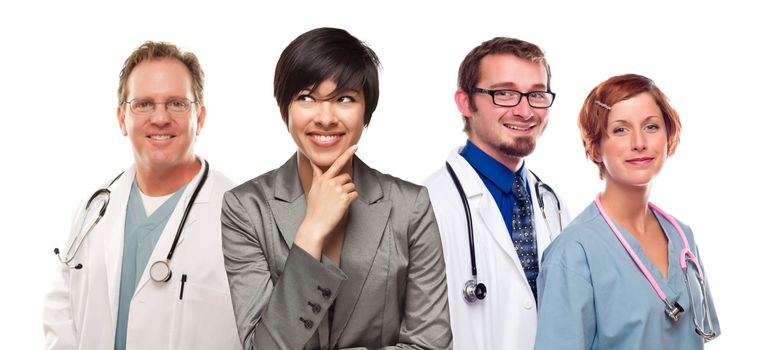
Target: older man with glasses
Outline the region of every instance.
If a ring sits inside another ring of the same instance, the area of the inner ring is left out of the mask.
[[[46,299],[44,313],[44,327],[47,349],[240,349],[222,254],[220,216],[223,193],[234,184],[220,173],[210,170],[208,162],[194,154],[195,142],[204,124],[206,113],[203,101],[204,74],[196,56],[167,43],[146,42],[132,53],[125,62],[119,79],[117,117],[121,131],[132,143],[135,164],[105,185],[80,207],[65,249],[55,251],[60,260],[54,284]]]
[[[444,166],[425,181],[441,233],[447,272],[450,313],[455,349],[533,349],[537,318],[536,301],[536,283],[541,252],[570,220],[567,209],[551,188],[528,169],[524,158],[532,153],[548,122],[548,113],[556,95],[551,91],[549,66],[542,50],[537,45],[516,39],[500,37],[482,43],[466,56],[460,67],[455,102],[462,116],[468,140],[465,145],[451,152]]]

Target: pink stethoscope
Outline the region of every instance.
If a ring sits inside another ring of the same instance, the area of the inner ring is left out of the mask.
[[[682,241],[683,246],[680,252],[680,267],[682,270],[690,301],[690,306],[696,333],[703,337],[705,343],[717,337],[710,319],[710,314],[706,297],[705,280],[702,269],[695,255],[689,248],[689,244],[683,230],[678,224],[675,219],[656,206],[652,203],[648,202],[649,207],[660,214],[669,221],[678,233]],[[636,254],[605,211],[601,203],[601,194],[598,194],[595,199],[595,203],[600,213],[622,245],[666,306],[665,312],[668,317],[676,322],[684,311],[681,305],[676,302],[672,305],[668,300],[665,294],[641,260]],[[688,261],[691,262],[696,272],[696,276],[700,285],[702,302],[702,319],[699,325],[697,319],[694,298],[690,287],[688,273]],[[708,331],[705,330],[707,325]]]

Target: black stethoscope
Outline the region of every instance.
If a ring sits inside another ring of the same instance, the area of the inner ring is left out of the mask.
[[[81,216],[79,233],[72,242],[63,258],[61,257],[59,249],[55,247],[54,251],[61,263],[72,269],[82,269],[83,265],[79,263],[73,266],[69,265],[74,259],[82,244],[87,236],[104,215],[108,206],[111,192],[108,188],[123,174],[119,174],[107,186],[96,191],[90,198],[86,204],[83,217]],[[165,260],[160,260],[153,262],[149,270],[149,274],[151,279],[156,282],[166,282],[170,280],[172,273],[169,264],[178,243],[183,228],[195,200],[198,194],[205,183],[209,172],[209,166],[206,160],[204,162],[204,170],[199,182],[191,196],[182,217],[171,247]],[[82,229],[86,222],[91,222],[84,234]],[[98,211],[90,211],[91,204],[95,209],[100,203],[100,207]]]
[[[458,191],[465,211],[469,244],[471,266],[472,278],[466,282],[463,291],[464,300],[468,303],[473,303],[486,297],[487,289],[483,283],[479,283],[477,279],[477,272],[475,256],[473,227],[470,208],[467,197],[459,180],[450,164],[446,161],[446,168]],[[535,188],[537,201],[541,210],[543,218],[551,235],[552,230],[546,215],[544,201],[540,191],[542,189],[552,194],[555,200],[557,209],[559,229],[562,230],[561,209],[561,204],[556,194],[551,187],[541,181],[539,177],[532,171],[528,170],[535,178]]]

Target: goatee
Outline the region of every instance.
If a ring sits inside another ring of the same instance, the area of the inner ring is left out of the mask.
[[[535,140],[532,138],[522,138],[515,138],[513,144],[501,144],[498,149],[503,153],[510,156],[514,157],[521,158],[525,157],[529,155],[534,151],[535,147]]]

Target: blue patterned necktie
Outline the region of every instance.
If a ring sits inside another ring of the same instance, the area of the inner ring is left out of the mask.
[[[515,198],[515,202],[513,207],[512,228],[512,239],[526,277],[535,299],[537,298],[537,289],[536,282],[539,271],[536,239],[534,230],[533,211],[529,197],[522,177],[519,174],[515,176],[511,191]]]

